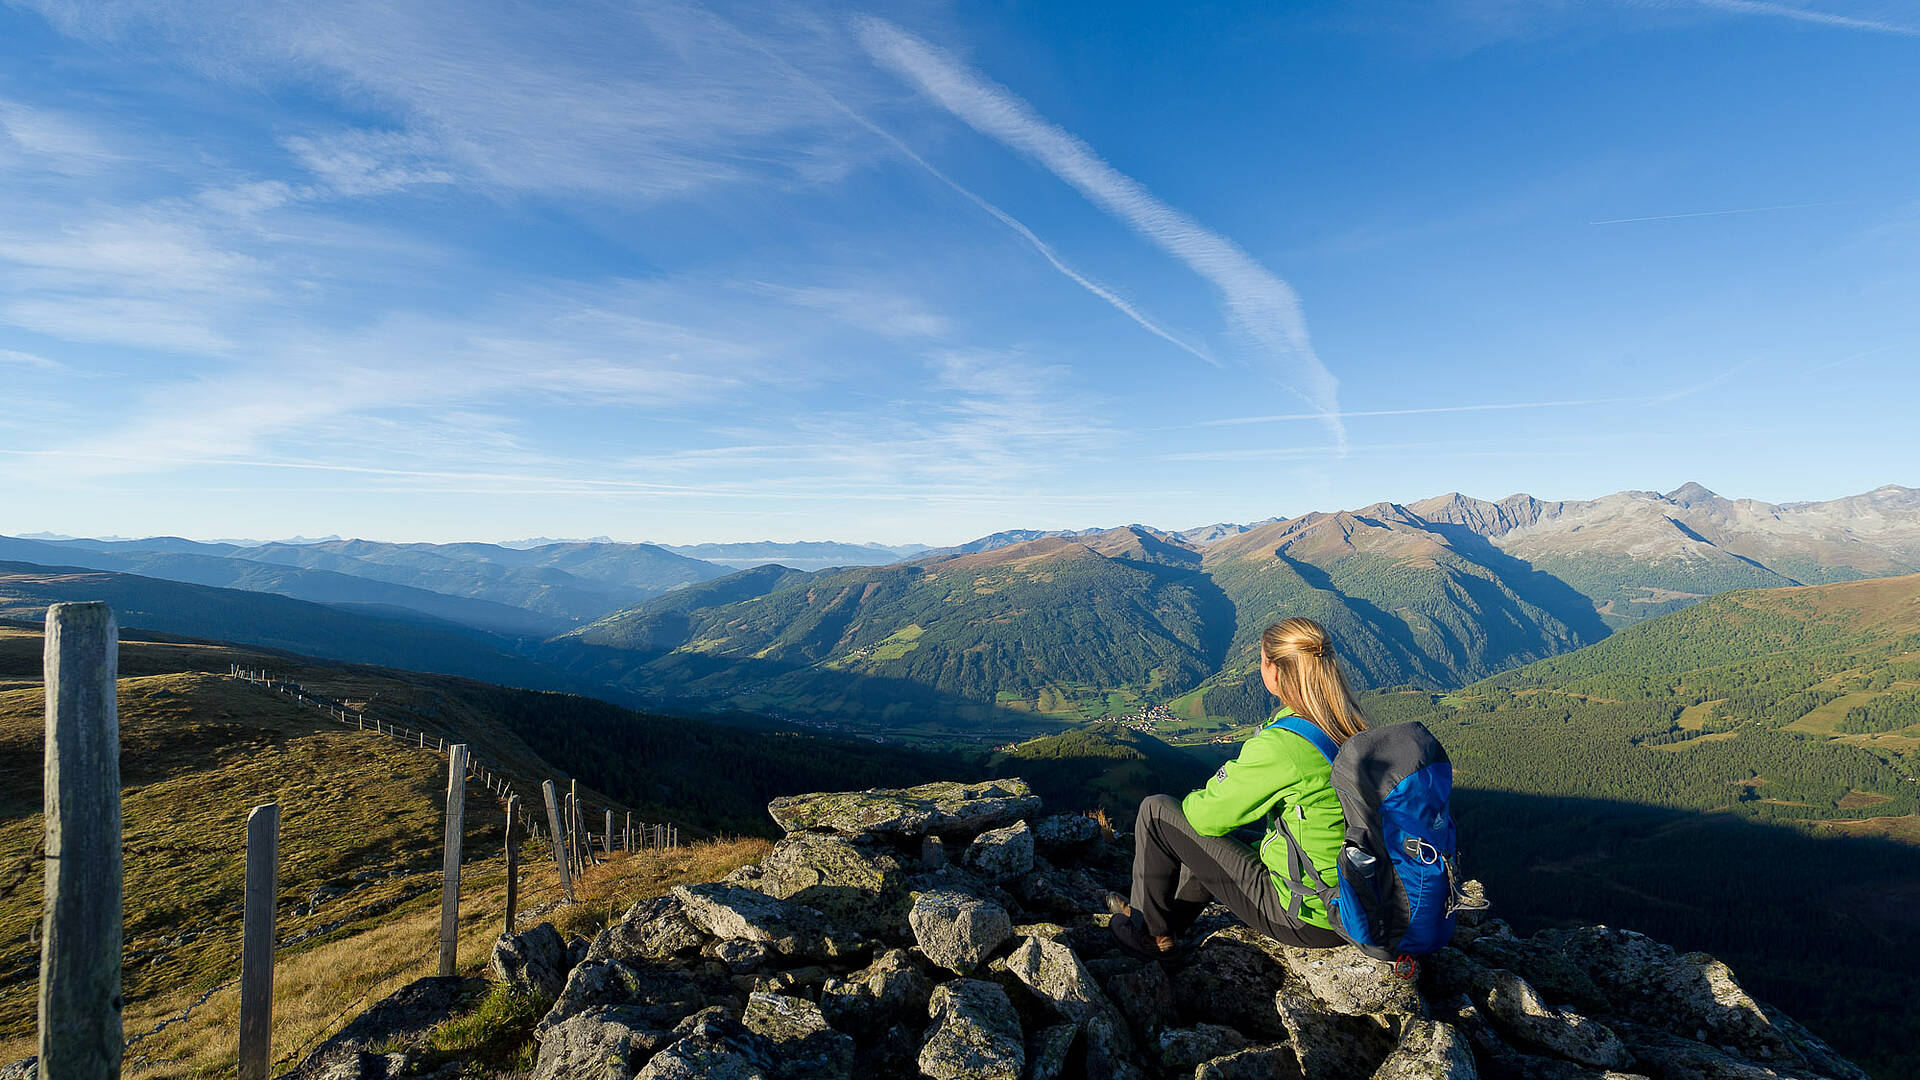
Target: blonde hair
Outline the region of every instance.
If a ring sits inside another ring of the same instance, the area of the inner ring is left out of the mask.
[[[1329,634],[1318,622],[1295,616],[1269,626],[1261,636],[1261,657],[1277,666],[1280,701],[1298,714],[1316,724],[1339,744],[1369,727],[1336,660]]]

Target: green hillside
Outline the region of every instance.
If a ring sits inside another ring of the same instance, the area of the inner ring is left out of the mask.
[[[1184,693],[1210,674],[1223,656],[1230,610],[1206,579],[1190,569],[1163,564],[1141,543],[1104,554],[1080,542],[1046,538],[981,554],[810,576],[765,568],[695,587],[578,630],[560,642],[603,650],[589,670],[632,692],[662,692],[740,708],[829,714],[866,723],[903,724],[964,718],[1021,726],[1023,713],[1079,718],[1086,699],[1105,705],[1109,691],[1122,691],[1122,702]]]
[[[1181,794],[1203,784],[1210,769],[1201,760],[1150,736],[1113,724],[1096,724],[1007,746],[986,758],[985,769],[994,776],[1018,776],[1027,780],[1050,808],[1066,811],[1101,810],[1121,829],[1128,828],[1142,798],[1157,793]]]
[[[1469,870],[1487,880],[1508,916],[1526,924],[1580,918],[1628,926],[1725,957],[1767,998],[1824,1033],[1851,1055],[1892,1075],[1920,1070],[1913,1046],[1893,1032],[1920,1028],[1920,983],[1907,958],[1920,954],[1920,923],[1912,919],[1920,873],[1920,575],[1826,586],[1731,593],[1631,627],[1595,645],[1481,681],[1449,694],[1406,692],[1369,695],[1366,706],[1377,723],[1419,718],[1435,731],[1455,761]]]

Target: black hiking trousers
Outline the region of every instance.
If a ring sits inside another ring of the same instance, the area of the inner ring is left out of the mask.
[[[1289,917],[1280,889],[1254,849],[1234,838],[1201,836],[1189,824],[1177,800],[1162,793],[1142,800],[1135,824],[1135,853],[1130,904],[1151,935],[1178,937],[1192,925],[1210,900],[1217,900],[1248,925],[1282,943],[1305,948],[1328,948],[1344,943],[1338,933]]]

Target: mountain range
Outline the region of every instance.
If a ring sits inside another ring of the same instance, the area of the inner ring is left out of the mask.
[[[169,538],[123,541],[0,539],[0,559],[41,567],[79,568],[290,597],[332,610],[374,620],[380,641],[411,620],[435,640],[476,642],[477,656],[440,656],[433,669],[474,674],[507,657],[532,685],[605,686],[632,700],[826,718],[899,729],[925,726],[1027,731],[1044,718],[1076,721],[1170,702],[1182,716],[1244,719],[1265,706],[1254,675],[1258,631],[1282,614],[1307,614],[1331,627],[1352,676],[1365,685],[1446,689],[1595,642],[1617,629],[1733,589],[1822,583],[1920,572],[1920,490],[1891,486],[1829,502],[1780,504],[1730,500],[1693,483],[1664,494],[1631,490],[1588,501],[1549,502],[1522,494],[1491,502],[1454,493],[1414,502],[1172,532],[1144,526],[1058,532],[1011,530],[940,550],[829,543],[666,546],[575,540],[526,547],[338,540],[241,546]],[[235,637],[176,617],[152,629]],[[364,658],[303,640],[296,646],[323,655]]]

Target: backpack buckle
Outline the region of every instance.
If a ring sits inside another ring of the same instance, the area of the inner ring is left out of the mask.
[[[1401,954],[1393,963],[1393,972],[1397,977],[1407,980],[1413,980],[1418,975],[1418,961],[1409,955]]]
[[[1409,836],[1404,840],[1403,848],[1409,856],[1424,865],[1433,865],[1439,862],[1442,857],[1439,851],[1431,844],[1416,836]]]

